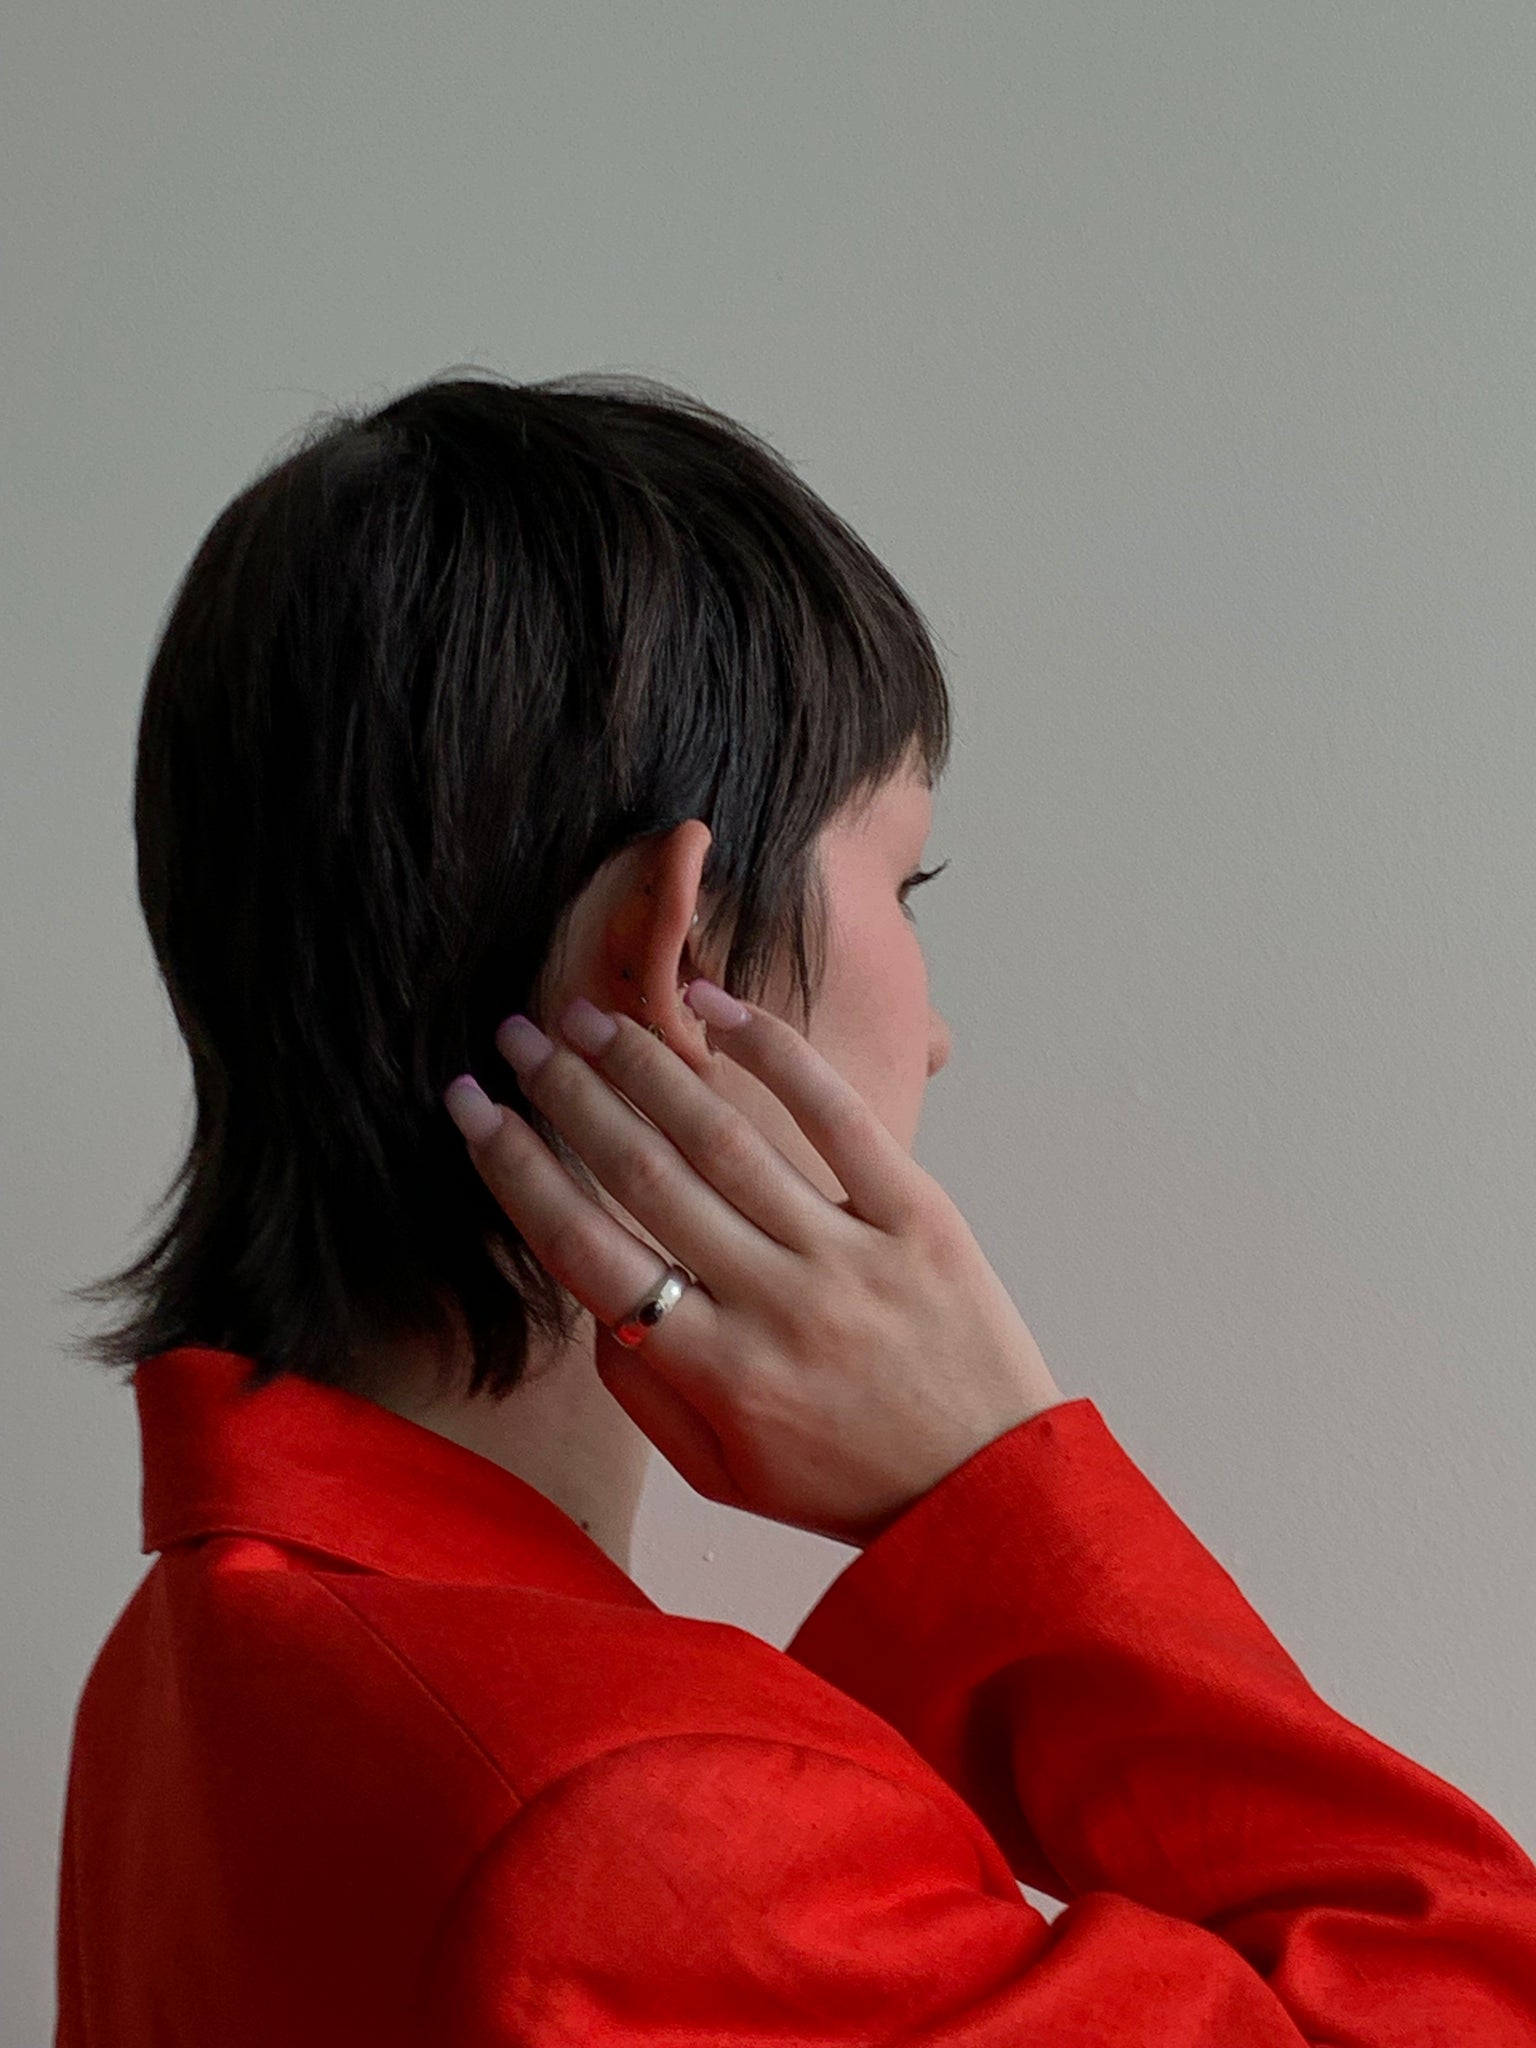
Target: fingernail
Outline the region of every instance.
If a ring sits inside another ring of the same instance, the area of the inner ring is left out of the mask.
[[[472,1145],[483,1142],[501,1129],[504,1116],[502,1108],[491,1101],[471,1074],[466,1073],[455,1078],[444,1091],[443,1100],[450,1116],[466,1140]]]
[[[569,1006],[558,1021],[561,1034],[579,1048],[591,1055],[601,1054],[613,1042],[618,1030],[616,1020],[584,997],[578,997]]]
[[[522,1013],[514,1013],[502,1022],[495,1034],[496,1046],[521,1078],[528,1078],[541,1066],[554,1050],[552,1042]]]
[[[693,980],[687,986],[684,999],[705,1022],[717,1029],[728,1030],[745,1024],[752,1014],[750,1010],[711,981],[702,977]]]

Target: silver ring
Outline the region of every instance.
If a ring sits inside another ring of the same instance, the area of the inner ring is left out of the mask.
[[[628,1315],[610,1327],[613,1335],[619,1343],[629,1348],[637,1347],[649,1332],[676,1304],[692,1281],[692,1276],[680,1266],[669,1264],[660,1280],[631,1310]]]

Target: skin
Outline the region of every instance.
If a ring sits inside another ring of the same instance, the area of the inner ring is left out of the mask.
[[[948,1026],[930,1003],[922,945],[900,894],[906,877],[921,864],[932,823],[933,794],[914,769],[903,768],[858,809],[847,810],[823,828],[819,844],[829,912],[826,976],[805,1037],[853,1085],[907,1151],[915,1140],[927,1081],[947,1063],[953,1046]],[[698,973],[718,980],[722,961],[704,958],[694,946],[694,914],[708,909],[699,882],[711,835],[701,820],[690,821],[624,849],[593,878],[567,918],[533,1019],[549,1032],[576,996],[663,1028],[669,1044],[708,1085],[739,1107],[818,1188],[837,1201],[845,1191],[776,1097],[737,1063],[710,1051],[701,1022],[681,1000],[681,986]],[[568,1347],[533,1344],[526,1379],[503,1400],[439,1391],[434,1351],[416,1341],[381,1351],[372,1399],[515,1472],[562,1509],[627,1573],[637,1508],[654,1446],[603,1385],[593,1366],[593,1320],[585,1312]],[[764,991],[759,1006],[797,1021],[787,974]],[[666,1252],[605,1190],[603,1205],[642,1240]],[[455,1374],[465,1358],[462,1331],[455,1331]]]

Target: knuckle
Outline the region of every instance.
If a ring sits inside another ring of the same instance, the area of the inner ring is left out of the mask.
[[[673,1177],[670,1160],[653,1144],[640,1144],[627,1154],[623,1163],[623,1184],[626,1190],[644,1197],[651,1196],[659,1197],[672,1185]]]
[[[932,1235],[937,1226],[933,1220],[933,1213],[925,1202],[921,1189],[894,1187],[882,1192],[886,1213],[883,1219],[888,1235],[913,1238],[925,1238]]]
[[[978,1250],[974,1236],[959,1209],[946,1201],[925,1200],[921,1193],[915,1197],[907,1226],[908,1235],[919,1241],[928,1269],[940,1278],[954,1282],[974,1273]]]
[[[725,1169],[731,1178],[738,1178],[760,1164],[762,1148],[759,1136],[741,1112],[726,1112],[707,1136],[707,1146],[711,1163]]]

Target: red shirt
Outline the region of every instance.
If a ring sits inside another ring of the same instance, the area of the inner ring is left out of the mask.
[[[497,1465],[367,1400],[287,1375],[252,1395],[237,1355],[189,1346],[145,1362],[134,1380],[144,1444],[144,1551],[160,1553],[99,1652],[75,1720],[61,1878],[59,2048],[760,2048],[766,2043],[954,2048],[1296,2048],[1531,2048],[1536,2042],[1536,1867],[1470,1799],[1333,1712],[1083,1398],[1026,1421],[973,1455],[848,1562],[783,1652],[737,1627],[667,1615],[544,1495]],[[1070,1903],[1048,1924],[1018,1892],[1017,1878]]]

